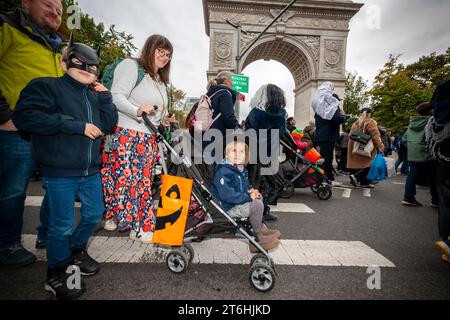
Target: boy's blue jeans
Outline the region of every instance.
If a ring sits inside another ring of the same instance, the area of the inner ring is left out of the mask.
[[[13,246],[21,243],[21,236],[23,224],[23,216],[26,193],[29,180],[33,172],[36,168],[36,164],[32,156],[31,142],[23,138],[19,132],[12,132],[0,131],[0,251],[4,251]]]
[[[88,177],[58,178],[44,178],[44,184],[47,194],[47,204],[49,209],[48,224],[47,251],[48,267],[51,268],[70,262],[73,250],[86,247],[88,241],[102,217],[104,211],[102,187],[99,173]],[[74,209],[74,203],[77,195],[81,202],[81,218],[79,223],[74,231],[75,218]]]

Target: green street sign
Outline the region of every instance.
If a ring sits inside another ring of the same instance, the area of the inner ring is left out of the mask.
[[[243,93],[248,93],[249,91],[249,77],[236,74],[233,74],[232,76],[232,80],[233,84],[232,89],[238,92]]]

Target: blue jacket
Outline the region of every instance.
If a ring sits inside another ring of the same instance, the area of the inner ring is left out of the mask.
[[[236,101],[236,92],[223,85],[217,85],[210,88],[207,94],[210,97],[215,93],[220,90],[224,89],[228,91],[228,92],[223,91],[214,96],[211,101],[213,110],[213,120],[220,112],[221,116],[212,124],[211,128],[217,129],[221,131],[224,137],[227,129],[234,129],[240,126],[235,114],[234,105]]]
[[[222,204],[225,211],[229,210],[234,206],[243,204],[252,201],[248,190],[253,189],[248,179],[248,174],[247,169],[240,173],[240,170],[231,164],[224,162],[224,163],[217,165],[215,169],[215,175],[213,180],[212,193]]]
[[[111,133],[115,128],[118,118],[118,114],[110,93],[96,93],[90,90],[89,86],[80,83],[67,74],[59,78],[38,78],[31,81],[22,92],[11,119],[17,128],[31,134],[33,154],[44,177],[77,177],[88,176],[98,173],[101,161],[100,146],[102,138],[98,138],[94,141],[84,135],[86,123],[94,124],[105,134]]]
[[[318,144],[326,142],[330,142],[334,143],[338,141],[340,134],[340,125],[346,122],[347,118],[340,113],[340,109],[338,108],[335,114],[331,120],[326,120],[315,114],[315,122],[316,126],[315,137],[315,143]]]

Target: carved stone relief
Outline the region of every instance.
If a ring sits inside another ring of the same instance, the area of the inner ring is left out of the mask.
[[[342,73],[342,66],[343,50],[344,42],[341,40],[333,40],[327,39],[329,40],[325,40],[325,46],[324,61],[325,59],[324,68],[324,72],[333,73]]]
[[[215,33],[214,50],[215,54],[214,59],[214,67],[231,67],[233,60],[232,55],[232,51],[233,45],[232,47],[233,36],[232,34],[224,33]]]

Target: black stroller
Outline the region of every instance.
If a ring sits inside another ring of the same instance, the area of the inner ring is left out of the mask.
[[[324,163],[324,159],[320,159],[315,163],[313,163],[306,158],[300,153],[294,140],[287,130],[280,138],[280,142],[284,149],[286,155],[286,159],[281,165],[284,177],[287,182],[285,186],[284,191],[281,195],[282,198],[290,198],[295,192],[295,188],[309,188],[322,200],[329,200],[332,196],[332,184],[326,177],[321,167]]]
[[[172,161],[167,165],[165,160],[162,161],[164,174],[168,174],[182,176],[193,180],[193,185],[192,194],[187,223],[184,238],[184,244],[180,247],[170,247],[170,251],[167,255],[166,260],[166,264],[170,271],[176,273],[184,273],[194,258],[194,250],[190,243],[204,240],[207,236],[219,233],[240,234],[256,247],[259,253],[253,256],[250,263],[250,267],[248,275],[250,284],[258,291],[265,292],[272,290],[275,284],[275,279],[276,273],[273,261],[266,250],[262,248],[252,235],[250,223],[247,219],[234,219],[228,215],[214,198],[209,188],[206,184],[201,172],[194,164],[190,158],[175,150],[176,146],[173,147],[150,121],[145,114],[143,117],[145,123],[150,130],[157,135],[157,140],[161,151],[164,144],[167,149]],[[155,180],[153,193],[156,194],[158,189],[158,182]]]

